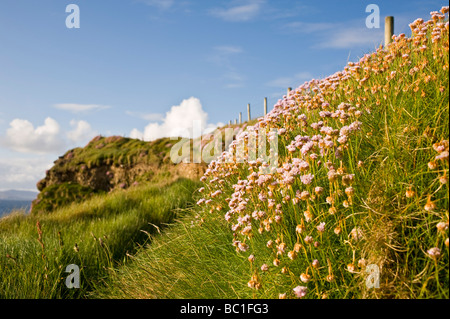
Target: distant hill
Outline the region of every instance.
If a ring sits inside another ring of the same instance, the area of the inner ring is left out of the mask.
[[[29,191],[11,190],[7,190],[5,191],[0,191],[0,200],[11,200],[24,201],[31,200],[35,199],[38,194],[38,192]]]

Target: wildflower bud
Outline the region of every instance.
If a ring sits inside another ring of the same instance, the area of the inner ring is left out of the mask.
[[[238,246],[239,250],[242,251],[247,251],[248,249],[248,245],[244,243],[239,243]]]
[[[449,239],[448,237],[445,241],[445,244],[448,248],[449,246]]]
[[[282,216],[278,215],[275,216],[275,221],[276,223],[280,223],[282,219]]]
[[[313,238],[312,237],[308,235],[308,237],[307,235],[304,239],[305,243],[309,244],[313,242]]]
[[[306,222],[310,222],[312,220],[313,216],[313,214],[308,210],[304,212],[304,214]]]
[[[280,293],[279,295],[279,299],[286,299],[287,297],[286,293]]]
[[[432,248],[428,250],[427,251],[428,256],[433,259],[436,260],[440,258],[441,256],[441,250],[439,248],[435,247]]]
[[[289,251],[288,253],[288,257],[292,260],[293,260],[297,257],[297,253],[293,250],[294,251]]]
[[[353,187],[349,186],[351,187],[347,187],[345,190],[345,194],[350,197],[354,195],[354,191]]]
[[[317,241],[314,242],[314,247],[317,248],[320,246],[320,243]]]
[[[425,210],[428,211],[432,211],[436,209],[436,205],[431,201],[431,197],[429,194],[427,202],[424,207]]]
[[[332,282],[334,280],[334,276],[332,274],[328,274],[330,275],[327,275],[326,279],[328,282]]]
[[[263,264],[261,267],[261,270],[264,271],[268,271],[269,268],[267,264]]]
[[[334,232],[337,236],[338,235],[341,233],[341,229],[338,225],[334,230]]]
[[[359,260],[358,261],[358,267],[363,268],[365,268],[367,263],[365,259],[363,258]]]
[[[409,187],[408,190],[407,190],[405,195],[407,198],[411,198],[415,196],[415,193],[412,189],[412,187]]]
[[[297,242],[294,246],[294,251],[298,253],[298,251],[299,253],[302,247],[302,245],[298,243]]]
[[[309,199],[310,197],[310,195],[308,191],[303,191],[302,193],[301,191],[300,198],[300,199],[305,200]]]
[[[248,257],[248,261],[251,263],[253,263],[255,259],[254,255],[253,254]]]
[[[440,183],[443,184],[447,184],[448,182],[448,178],[445,174],[444,176],[440,176],[439,179]]]
[[[435,161],[432,161],[428,162],[428,168],[431,170],[433,170],[437,168],[437,162]]]
[[[351,263],[347,265],[347,270],[352,273],[356,272],[355,271],[355,267],[353,263]]]
[[[268,248],[272,248],[273,246],[273,241],[271,240],[269,240],[266,245]]]
[[[321,222],[317,227],[317,229],[320,233],[324,232],[325,228],[325,222]]]
[[[333,213],[334,215],[337,211],[336,207],[333,206],[329,208],[329,213],[333,215]]]
[[[312,266],[313,267],[316,269],[318,269],[320,266],[320,264],[318,260],[316,258],[314,261],[313,259]]]
[[[438,231],[442,232],[446,232],[444,231],[448,230],[449,226],[449,222],[448,221],[446,222],[439,222],[436,226],[438,230]]]
[[[296,231],[299,235],[300,234],[305,230],[305,227],[301,225],[297,225],[296,227]]]
[[[288,269],[286,266],[282,268],[281,273],[283,274],[287,274],[288,273]]]
[[[281,261],[277,258],[273,260],[273,265],[275,266],[279,266],[280,262]]]
[[[300,276],[300,280],[305,283],[309,282],[311,278],[311,276],[307,274],[303,273]]]
[[[314,190],[317,195],[321,195],[323,192],[324,191],[323,188],[318,186],[317,188],[316,186]]]

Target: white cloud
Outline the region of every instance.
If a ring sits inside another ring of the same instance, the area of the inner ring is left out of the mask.
[[[174,5],[174,0],[140,0],[138,1],[147,5],[155,7],[162,10],[166,10],[170,8]]]
[[[309,72],[300,72],[292,76],[280,77],[275,79],[271,81],[266,84],[268,86],[280,88],[296,87],[302,84],[306,81],[312,80],[313,79],[313,75]]]
[[[30,153],[36,153],[40,154],[52,152],[59,152],[63,150],[65,145],[64,141],[61,138],[60,125],[53,119],[49,117],[45,119],[44,125],[34,128],[33,124],[27,120],[19,119],[15,119],[11,122],[6,134],[6,137],[2,139],[2,143],[9,148],[19,152]]]
[[[314,35],[313,42],[310,43],[311,47],[321,49],[325,48],[346,49],[370,46],[367,49],[372,49],[382,43],[384,38],[382,28],[376,29],[375,28],[371,29],[367,28],[364,20],[358,19],[359,20],[346,21],[345,23],[309,22],[292,22],[284,25],[283,29],[288,30],[295,33],[302,34]]]
[[[223,55],[234,54],[243,52],[242,48],[237,46],[227,45],[224,45],[220,46],[216,46],[214,49],[218,52]]]
[[[130,116],[136,117],[144,120],[151,121],[162,121],[164,117],[164,114],[158,113],[146,113],[130,111],[126,111],[125,113]]]
[[[167,112],[161,124],[157,123],[151,123],[146,126],[143,132],[142,132],[137,129],[133,129],[130,134],[130,137],[150,141],[164,137],[189,137],[187,138],[197,137],[207,131],[213,131],[216,127],[224,125],[222,123],[212,124],[207,122],[208,120],[208,114],[203,109],[200,100],[192,96],[191,98],[183,100],[180,105],[172,106],[169,112]]]
[[[110,108],[110,106],[94,104],[75,104],[67,103],[65,104],[55,104],[54,107],[63,110],[69,111],[73,113],[78,113],[96,110],[101,110]]]
[[[265,1],[261,0],[247,0],[242,4],[236,5],[226,8],[215,8],[210,10],[210,14],[214,16],[218,17],[226,21],[237,22],[249,21],[254,18],[260,13],[262,6]]]
[[[39,157],[37,158],[0,158],[0,179],[2,182],[2,187],[7,187],[4,189],[13,189],[36,190],[36,182],[45,177],[45,172],[53,166],[53,160],[45,157]]]
[[[0,138],[0,144],[12,150],[23,153],[43,154],[60,153],[64,151],[68,148],[87,141],[97,134],[86,121],[77,121],[73,120],[69,123],[74,129],[70,131],[64,132],[57,121],[47,116],[43,125],[36,127],[29,121],[22,119],[15,119],[9,123],[10,127],[6,130],[6,136]]]
[[[361,27],[357,28],[353,27],[341,27],[336,30],[332,36],[328,37],[319,43],[318,46],[320,48],[333,48],[344,49],[365,46],[370,46],[370,50],[375,48],[384,42],[384,31],[380,29],[369,29],[365,27]]]
[[[316,23],[312,23],[296,21],[297,22],[292,22],[284,25],[283,28],[288,29],[291,31],[298,33],[306,33],[306,34],[319,32],[323,31],[327,31],[331,30],[337,26],[339,25],[335,23],[321,23],[323,22]]]
[[[72,120],[70,123],[71,126],[76,128],[74,130],[67,132],[67,136],[69,140],[76,144],[79,144],[84,143],[88,141],[97,135],[98,135],[98,133],[92,129],[90,124],[87,122],[82,120],[78,121]]]

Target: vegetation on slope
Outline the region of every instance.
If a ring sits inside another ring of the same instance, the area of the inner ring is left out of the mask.
[[[166,298],[232,298],[241,297],[274,298],[449,298],[448,217],[449,92],[448,87],[449,50],[447,8],[433,13],[430,21],[416,20],[411,24],[412,36],[396,35],[393,43],[346,66],[344,70],[322,80],[313,80],[292,91],[275,105],[274,110],[252,127],[256,134],[268,136],[274,128],[279,134],[278,167],[268,172],[264,157],[241,163],[251,153],[240,154],[235,151],[253,135],[249,130],[239,135],[228,151],[210,165],[203,178],[205,182],[193,216],[176,225],[135,256],[132,263],[117,270],[106,287],[96,291],[97,297]],[[370,269],[379,269],[379,288],[374,288],[376,276]]]
[[[144,184],[124,190],[120,189],[105,195],[95,195],[81,203],[68,205],[55,211],[51,214],[37,214],[29,215],[17,212],[0,219],[0,298],[83,298],[108,275],[110,269],[126,259],[126,255],[134,253],[137,245],[146,243],[149,234],[159,231],[168,223],[173,222],[174,218],[182,216],[184,208],[192,206],[192,195],[200,182],[187,179],[181,179],[172,183]],[[73,263],[80,267],[81,280],[79,289],[68,289],[65,284],[66,267]]]
[[[46,173],[46,177],[38,182],[37,186],[40,192],[32,207],[32,213],[47,213],[74,202],[81,202],[96,194],[105,194],[114,189],[124,189],[144,182],[159,182],[168,178],[173,181],[180,177],[200,177],[203,171],[201,164],[197,165],[198,173],[191,174],[192,168],[188,168],[174,172],[170,156],[171,147],[181,139],[162,138],[151,142],[117,136],[103,137],[98,135],[83,148],[76,148],[68,151],[56,161],[54,166]]]

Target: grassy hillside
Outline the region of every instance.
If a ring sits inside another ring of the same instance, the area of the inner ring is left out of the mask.
[[[108,298],[391,298],[449,298],[448,215],[449,193],[448,185],[449,119],[448,7],[433,13],[430,21],[417,20],[411,24],[412,37],[397,36],[392,44],[364,56],[357,62],[349,63],[344,70],[321,80],[313,80],[292,91],[275,105],[273,110],[253,127],[258,133],[268,135],[272,128],[279,133],[278,168],[268,173],[264,171],[264,159],[241,164],[236,145],[246,142],[250,133],[242,133],[226,153],[210,165],[204,176],[204,184],[197,196],[198,202],[191,215],[154,238],[151,245],[140,249],[129,264],[116,270],[109,278],[106,286],[97,289],[93,296]],[[374,275],[369,269],[379,269],[379,288],[372,287]]]
[[[172,183],[144,184],[124,190],[117,190],[105,195],[95,195],[81,203],[75,203],[56,210],[49,214],[40,214],[27,215],[18,211],[0,220],[0,298],[82,298],[106,277],[110,269],[126,259],[126,254],[133,254],[139,244],[144,244],[148,239],[148,234],[157,232],[177,217],[181,217],[183,213],[182,209],[192,206],[192,196],[199,183],[188,179],[181,179]],[[80,289],[68,289],[65,284],[66,275],[65,270],[68,264],[75,264],[80,267],[81,285]]]
[[[170,156],[171,147],[181,139],[162,138],[151,142],[117,136],[103,137],[98,135],[85,146],[70,150],[54,162],[54,166],[46,172],[46,177],[37,183],[37,188],[41,191],[33,202],[31,210],[33,214],[48,213],[71,203],[84,201],[95,195],[101,195],[115,189],[125,189],[143,183],[150,182],[157,183],[169,179],[173,181],[180,177],[194,177],[195,173],[191,167],[187,167],[183,170],[174,170],[174,165],[171,161]],[[204,169],[201,165],[197,165],[199,179]],[[188,139],[185,143],[192,143]]]

